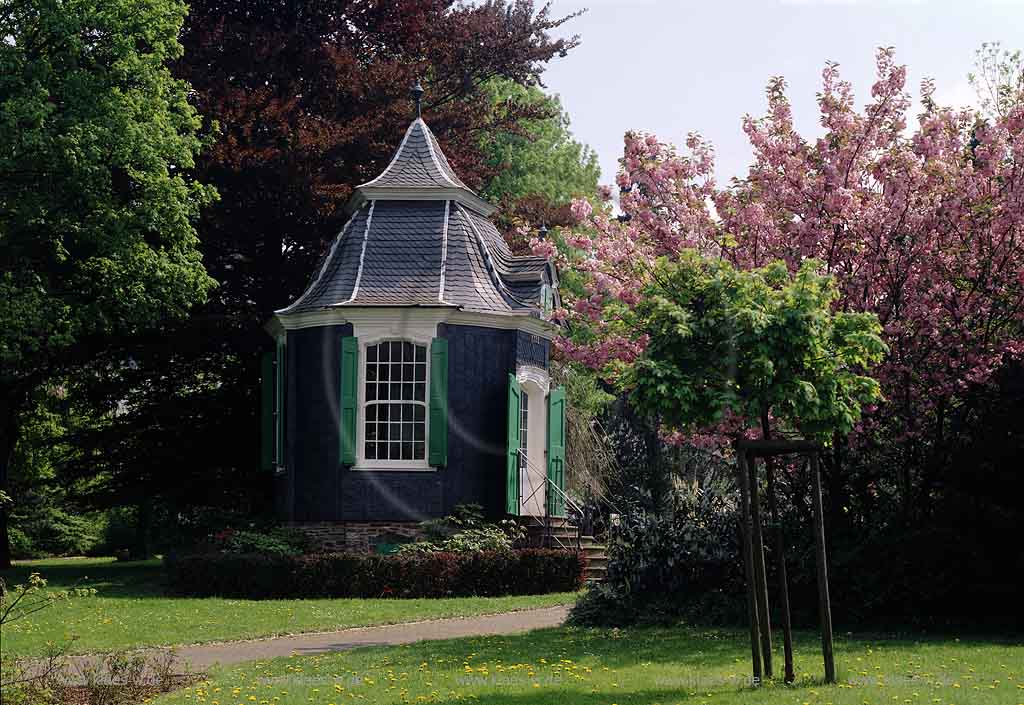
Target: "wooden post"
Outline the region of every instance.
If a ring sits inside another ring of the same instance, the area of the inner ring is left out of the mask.
[[[771,632],[766,569],[758,484],[757,479],[757,458],[748,453],[745,464],[749,473],[751,514],[753,533],[753,562],[758,610],[761,647],[765,678],[773,678]]]
[[[793,683],[795,678],[793,658],[792,630],[788,586],[788,582],[785,557],[785,539],[783,527],[779,517],[774,482],[774,461],[770,458],[765,458],[765,464],[769,510],[774,530],[776,561],[776,569],[779,586],[779,593],[784,643],[785,674],[784,678],[786,683]]]
[[[818,452],[813,452],[810,457],[812,481],[812,497],[816,551],[817,578],[819,597],[819,613],[823,656],[826,683],[836,683],[836,677],[833,648],[833,638],[828,579],[828,575],[823,516],[823,503]]]
[[[760,685],[762,678],[759,637],[759,618],[755,590],[753,560],[751,546],[751,530],[749,516],[749,498],[748,479],[745,463],[745,453],[737,449],[736,455],[737,467],[737,477],[740,490],[740,517],[739,524],[747,593],[747,601],[750,630],[752,669],[753,682],[755,686]]]

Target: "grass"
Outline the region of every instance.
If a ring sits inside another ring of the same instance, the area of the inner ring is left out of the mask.
[[[741,632],[654,628],[618,630],[585,630],[566,628],[536,631],[525,635],[450,640],[252,663],[211,673],[207,681],[154,701],[160,705],[316,705],[469,702],[485,705],[785,705],[1011,705],[1024,703],[1024,644],[999,641],[846,636],[836,640],[840,684],[829,686],[821,684],[820,644],[815,633],[798,633],[795,659],[798,677],[796,684],[768,683],[756,690],[748,686],[749,644]]]
[[[72,636],[76,637],[71,653],[107,652],[117,649],[223,641],[450,617],[468,616],[572,603],[577,596],[573,593],[493,598],[412,599],[328,599],[256,601],[212,598],[183,598],[166,596],[159,561],[117,562],[112,559],[58,559],[24,562],[1,575],[10,584],[24,582],[31,572],[39,572],[53,589],[73,586],[97,588],[97,595],[59,603],[3,628],[3,655],[32,656],[45,654],[48,642],[62,643]]]

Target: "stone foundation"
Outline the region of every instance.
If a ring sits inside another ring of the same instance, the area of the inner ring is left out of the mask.
[[[417,539],[422,535],[417,522],[371,521],[359,522],[349,521],[347,522],[296,522],[291,525],[307,534],[320,547],[328,551],[366,553],[376,552],[378,544],[395,544]]]

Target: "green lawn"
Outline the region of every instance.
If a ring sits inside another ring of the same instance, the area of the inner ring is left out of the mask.
[[[46,651],[47,642],[61,643],[71,636],[78,636],[71,651],[81,653],[147,646],[185,644],[239,639],[458,616],[467,616],[570,603],[577,597],[574,593],[502,598],[401,599],[337,599],[256,601],[210,598],[203,599],[168,597],[164,590],[159,562],[122,563],[109,559],[56,559],[22,563],[1,575],[11,584],[24,581],[30,572],[40,572],[53,588],[77,586],[97,588],[98,595],[58,604],[4,628],[2,638],[4,655],[39,655]]]
[[[772,682],[755,691],[747,686],[749,647],[744,635],[737,631],[700,631],[688,629],[582,630],[565,628],[539,631],[524,635],[427,642],[408,646],[367,649],[312,657],[293,657],[217,671],[200,685],[156,700],[161,705],[319,705],[411,703],[469,701],[484,705],[669,705],[677,703],[691,705],[1012,705],[1024,703],[1024,644],[982,640],[931,639],[919,641],[881,637],[837,639],[836,648],[841,684],[822,686],[819,643],[815,634],[797,634],[796,657],[798,680],[794,687]]]

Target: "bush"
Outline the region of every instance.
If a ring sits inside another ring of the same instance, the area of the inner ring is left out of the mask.
[[[500,596],[575,591],[582,585],[585,559],[582,553],[539,549],[526,550],[380,555],[330,553],[298,555],[207,553],[165,559],[169,585],[175,592],[192,596],[217,596],[253,599],[332,597],[336,598]]]
[[[36,548],[31,539],[24,531],[15,526],[9,526],[9,544],[12,557],[18,560],[38,559],[46,556],[45,552],[40,551]]]
[[[482,507],[476,504],[456,505],[452,515],[426,521],[420,523],[420,529],[426,540],[404,544],[398,547],[398,552],[419,554],[441,552],[507,551],[512,549],[515,544],[526,537],[526,529],[512,520],[503,520],[497,523],[485,522]]]
[[[43,506],[37,508],[28,516],[15,516],[12,522],[12,554],[18,558],[40,558],[50,556],[78,556],[92,554],[100,543],[106,518],[99,513],[77,514],[68,512],[56,507]]]
[[[278,527],[266,531],[226,529],[215,534],[212,539],[214,549],[223,553],[248,554],[253,553],[275,555],[301,555],[309,552],[312,544],[308,536],[300,530],[292,528]]]
[[[486,551],[511,551],[516,542],[525,538],[525,529],[513,521],[507,520],[497,525],[485,525],[478,528],[468,528],[453,534],[440,542],[422,541],[399,545],[398,553],[456,553]]]
[[[572,611],[569,622],[584,625],[619,625],[640,622],[664,622],[696,616],[703,621],[730,621],[745,616],[743,599],[742,566],[738,553],[735,513],[722,495],[708,490],[676,498],[666,513],[656,515],[636,509],[622,516],[618,527],[613,527],[608,538],[608,566],[605,581],[592,586]]]
[[[117,507],[108,510],[106,525],[104,529],[102,542],[97,549],[98,553],[106,555],[115,555],[119,551],[130,549],[136,542],[136,511],[134,507]]]

